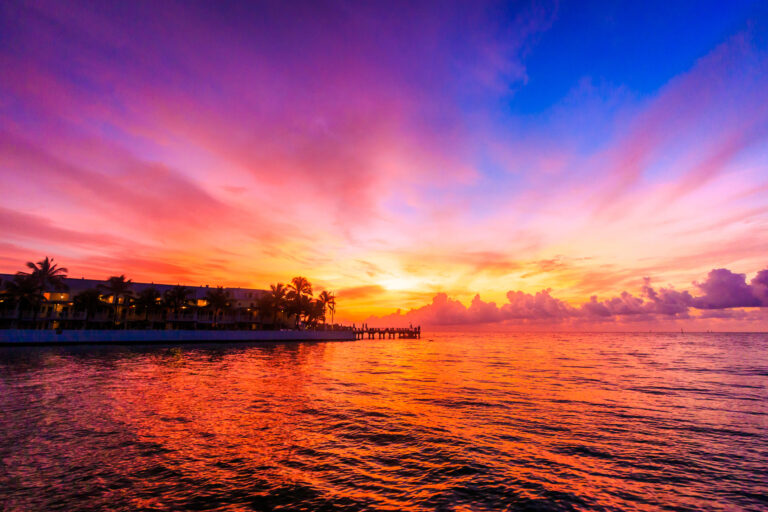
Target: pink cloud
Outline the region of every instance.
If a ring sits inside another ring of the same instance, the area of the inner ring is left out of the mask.
[[[504,305],[499,309],[504,319],[521,319],[525,320],[536,319],[551,319],[555,321],[574,315],[575,311],[572,307],[563,301],[552,297],[549,289],[538,292],[534,294],[530,294],[518,291],[511,291],[507,292],[508,303]]]
[[[753,280],[751,285],[746,285],[744,274],[735,274],[725,269],[715,269],[710,272],[704,282],[695,284],[704,294],[700,296],[694,296],[688,291],[680,291],[670,288],[653,289],[649,279],[645,279],[641,296],[635,296],[625,291],[616,296],[601,300],[593,295],[586,303],[576,306],[552,296],[548,289],[532,294],[519,291],[507,291],[507,303],[499,307],[495,303],[482,301],[477,294],[468,307],[442,293],[435,295],[431,303],[404,313],[400,312],[379,318],[373,316],[367,320],[370,325],[404,325],[451,326],[493,324],[509,327],[531,325],[562,325],[581,326],[598,325],[602,323],[653,322],[662,319],[693,320],[697,318],[744,319],[755,319],[751,313],[737,309],[716,313],[711,311],[735,308],[768,307],[768,303],[760,301],[757,297],[763,297],[768,289],[768,269],[761,271]],[[691,309],[704,311],[692,316]]]
[[[116,218],[125,223],[138,223],[147,228],[154,226],[167,233],[215,224],[220,225],[238,221],[238,212],[230,206],[219,201],[186,177],[162,165],[141,161],[122,151],[116,150],[109,152],[111,172],[90,169],[84,166],[93,159],[88,156],[88,145],[83,145],[78,164],[68,162],[12,133],[5,131],[0,133],[0,153],[6,173],[15,173],[35,182],[41,192],[65,194],[67,199],[73,200],[104,215]],[[49,146],[58,143],[62,144],[67,140],[57,140],[57,133],[51,131],[47,142]],[[99,151],[105,152],[109,144],[104,141]]]
[[[441,156],[449,146],[453,155],[461,151],[461,123],[447,87],[471,87],[478,81],[518,75],[520,54],[528,37],[550,24],[551,14],[541,7],[523,11],[513,28],[504,27],[507,43],[503,47],[488,29],[490,10],[462,8],[461,4],[412,6],[413,16],[399,14],[394,21],[390,10],[374,4],[352,10],[339,6],[265,6],[255,26],[248,26],[249,39],[226,24],[239,22],[195,6],[154,8],[147,5],[120,6],[75,16],[76,9],[44,2],[30,8],[67,27],[73,27],[82,37],[62,41],[60,35],[36,15],[16,37],[29,43],[24,60],[46,64],[44,68],[57,70],[57,56],[78,55],[64,79],[26,65],[14,87],[16,94],[36,105],[48,105],[43,113],[83,119],[80,125],[96,120],[133,135],[174,144],[178,138],[205,151],[223,163],[243,168],[262,184],[283,193],[289,181],[297,194],[318,196],[316,201],[338,210],[337,221],[356,214],[358,222],[377,214],[376,205],[399,184],[465,173],[451,156]],[[451,40],[454,20],[461,20],[468,42],[447,55],[434,41]],[[401,165],[383,165],[384,153],[399,154],[410,162],[424,161],[415,174]],[[146,24],[158,19],[174,20],[161,31],[147,30]],[[33,86],[38,81],[24,79],[35,72],[54,82],[43,88]],[[110,91],[94,106],[92,89]],[[447,76],[476,77],[469,82],[443,80]],[[109,58],[120,54],[125,65],[117,69]],[[435,84],[446,93],[432,94]],[[124,15],[134,9],[144,16]],[[473,74],[461,74],[471,67]]]
[[[5,239],[35,240],[41,238],[52,244],[81,247],[92,249],[102,249],[106,247],[113,247],[125,250],[131,247],[135,247],[135,244],[128,240],[115,237],[107,233],[101,233],[85,232],[57,226],[48,218],[24,213],[0,207],[0,223],[3,227]]]

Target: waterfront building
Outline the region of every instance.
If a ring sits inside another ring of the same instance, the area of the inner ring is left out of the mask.
[[[44,300],[37,311],[22,311],[17,304],[13,307],[0,307],[0,328],[7,328],[19,324],[30,325],[36,328],[75,328],[116,325],[126,326],[130,324],[145,328],[204,328],[221,327],[253,329],[269,326],[271,315],[259,315],[258,302],[269,292],[260,289],[229,287],[222,288],[230,297],[229,306],[225,311],[215,311],[208,307],[206,298],[214,286],[183,286],[188,290],[187,301],[175,311],[164,310],[160,307],[144,311],[122,298],[115,306],[114,299],[106,291],[102,291],[101,303],[95,311],[82,311],[75,307],[75,297],[86,290],[103,290],[108,281],[88,279],[65,278],[66,291],[44,290]],[[132,282],[130,286],[131,295],[137,297],[144,289],[155,288],[162,297],[178,285]],[[12,281],[16,275],[10,274],[0,274],[0,282]]]

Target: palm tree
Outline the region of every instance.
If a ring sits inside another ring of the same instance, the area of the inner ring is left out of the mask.
[[[299,328],[299,323],[301,311],[302,310],[301,303],[301,298],[293,298],[286,301],[284,309],[285,314],[287,319],[293,316],[294,318],[294,328],[297,329]]]
[[[98,311],[104,304],[101,298],[101,292],[97,289],[92,288],[81,291],[73,299],[75,311],[85,311],[85,317],[83,325],[83,328],[87,328],[88,322],[92,315]]]
[[[214,289],[209,289],[206,293],[206,297],[207,307],[213,311],[213,323],[212,327],[215,328],[217,319],[225,311],[231,308],[231,297],[228,291],[224,290],[221,286]]]
[[[150,313],[159,309],[159,303],[161,299],[161,293],[153,286],[151,286],[142,290],[135,299],[133,303],[136,306],[139,313],[144,313],[144,323],[148,325],[148,318]]]
[[[318,321],[321,320],[325,321],[325,307],[322,301],[318,300],[313,300],[306,298],[307,302],[305,305],[305,309],[306,321],[311,327],[316,327]]]
[[[308,279],[302,276],[298,276],[293,278],[288,286],[289,287],[288,298],[290,298],[292,302],[291,310],[296,316],[296,328],[299,328],[302,313],[306,312],[308,309],[308,303],[305,299],[312,296],[312,287]]]
[[[322,305],[322,315],[324,326],[325,324],[325,318],[326,310],[330,310],[333,313],[335,310],[335,296],[331,293],[327,291],[322,291],[318,296],[318,300]]]
[[[282,283],[279,283],[270,285],[270,291],[268,296],[270,309],[272,310],[273,316],[273,326],[277,325],[277,317],[280,312],[284,311],[286,305],[287,287]]]
[[[287,303],[286,312],[288,316],[295,316],[295,328],[299,329],[301,326],[302,317],[304,317],[305,322],[307,322],[312,311],[312,305],[314,301],[309,296],[301,295],[294,295],[292,299]]]
[[[193,293],[191,289],[181,285],[177,285],[166,291],[164,295],[164,302],[167,309],[177,315],[178,315],[181,309],[190,305],[190,295]]]
[[[18,272],[17,275],[31,277],[37,284],[43,293],[47,290],[64,291],[68,289],[64,281],[67,274],[67,269],[54,264],[53,259],[46,256],[44,259],[36,263],[27,261],[26,265],[30,270],[30,272]]]
[[[126,279],[124,275],[110,277],[105,284],[98,285],[98,289],[102,292],[104,296],[113,298],[114,320],[114,324],[117,328],[120,309],[120,299],[123,298],[123,305],[132,295],[131,289],[132,281]]]
[[[331,315],[331,322],[332,326],[336,324],[334,324],[334,319],[336,304],[336,298],[335,294],[331,293],[329,295],[330,299],[327,304],[329,311],[330,309]]]
[[[5,287],[5,294],[14,303],[17,310],[16,325],[20,322],[22,310],[26,307],[33,310],[33,324],[37,324],[37,317],[41,303],[45,301],[45,297],[39,283],[38,279],[27,273],[18,273],[12,281],[6,282]]]
[[[311,284],[306,277],[298,276],[292,279],[290,284],[288,285],[289,291],[288,295],[293,298],[293,297],[305,295],[312,296],[313,293]]]

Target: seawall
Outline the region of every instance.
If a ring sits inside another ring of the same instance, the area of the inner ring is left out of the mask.
[[[354,331],[305,331],[291,330],[269,331],[180,330],[65,330],[58,334],[55,330],[3,329],[0,332],[0,345],[47,344],[106,344],[206,342],[210,343],[223,342],[296,341],[355,341]]]

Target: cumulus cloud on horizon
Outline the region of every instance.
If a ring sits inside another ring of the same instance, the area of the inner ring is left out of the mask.
[[[619,295],[604,299],[594,295],[581,305],[573,305],[551,295],[551,289],[544,289],[533,294],[520,291],[511,290],[506,293],[507,303],[500,306],[493,302],[485,302],[476,294],[468,306],[444,293],[439,293],[434,296],[431,303],[404,313],[399,310],[395,313],[381,317],[371,316],[367,322],[371,325],[394,326],[401,325],[454,326],[488,324],[513,325],[529,325],[571,323],[633,322],[709,318],[744,320],[748,315],[741,308],[759,308],[768,307],[768,269],[761,270],[748,284],[746,274],[738,274],[724,268],[710,270],[704,282],[693,282],[697,294],[668,287],[654,288],[649,277],[644,278],[644,284],[638,296],[623,290]],[[697,310],[698,314],[692,316],[692,310]]]

